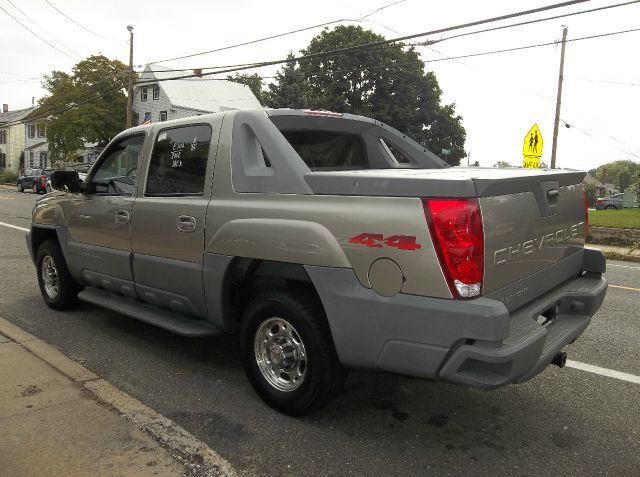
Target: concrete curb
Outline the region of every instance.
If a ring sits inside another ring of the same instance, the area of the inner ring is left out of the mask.
[[[114,409],[123,417],[162,445],[175,459],[189,470],[190,475],[198,477],[236,477],[237,474],[229,462],[179,425],[114,386],[91,371],[66,356],[56,349],[7,320],[0,317],[0,333],[14,341],[82,387],[86,392],[100,402]]]

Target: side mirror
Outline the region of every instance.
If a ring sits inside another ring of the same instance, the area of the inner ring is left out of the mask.
[[[77,193],[81,192],[82,188],[81,186],[82,182],[79,178],[77,171],[53,171],[50,178],[52,188],[57,190],[70,192],[73,193]]]

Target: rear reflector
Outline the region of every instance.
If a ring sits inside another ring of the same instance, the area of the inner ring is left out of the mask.
[[[484,263],[484,240],[482,219],[479,205],[477,199],[422,199],[423,206],[431,235],[441,266],[450,289],[454,298],[472,298],[480,295],[482,290]]]

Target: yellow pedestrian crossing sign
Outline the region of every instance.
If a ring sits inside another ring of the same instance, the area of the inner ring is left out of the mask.
[[[540,158],[542,154],[543,146],[544,141],[537,123],[535,123],[525,137],[523,143],[523,157],[524,155],[523,166],[526,168],[540,168]]]

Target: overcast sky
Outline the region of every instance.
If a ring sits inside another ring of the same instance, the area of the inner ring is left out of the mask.
[[[68,56],[47,45],[0,10],[0,100],[13,110],[27,107],[44,94],[38,79],[52,70],[70,71],[73,65],[87,56],[100,53],[128,64],[128,23],[134,26],[135,65],[208,50],[337,19],[356,19],[393,0],[254,1],[158,0],[154,2],[63,0],[0,0],[0,6]],[[428,70],[435,71],[447,103],[455,102],[467,133],[466,150],[471,152],[471,160],[488,167],[500,160],[521,165],[523,140],[532,125],[537,122],[544,139],[543,162],[550,163],[560,52],[558,45],[456,60],[442,58],[551,42],[561,39],[563,24],[569,27],[568,39],[640,28],[640,3],[632,5],[524,26],[448,40],[419,50]],[[588,169],[612,160],[629,159],[640,162],[640,60],[640,31],[567,43],[561,119],[572,126],[560,128],[557,167]],[[451,0],[445,2],[406,0],[370,16],[359,24],[389,38],[423,32],[555,3],[560,0],[536,0],[532,2]],[[284,58],[291,49],[296,53],[306,47],[319,28],[250,46],[162,64],[166,66],[195,68]],[[533,19],[623,2],[594,0],[577,5],[527,17]],[[273,76],[278,66],[255,70],[263,76]],[[88,30],[81,28],[55,10],[51,4]],[[448,34],[427,37],[433,41]],[[516,23],[523,18],[499,23]]]

